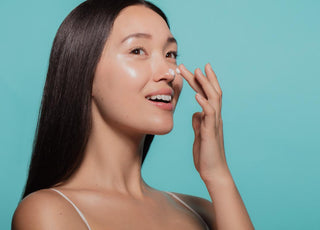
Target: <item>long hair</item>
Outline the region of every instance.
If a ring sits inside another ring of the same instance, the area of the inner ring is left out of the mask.
[[[64,20],[60,26],[54,39],[50,55],[48,70],[39,112],[28,176],[22,198],[35,191],[50,187],[69,178],[79,167],[83,159],[85,149],[91,128],[91,97],[94,74],[104,46],[112,28],[114,21],[121,10],[128,6],[135,5],[143,5],[151,9],[160,15],[170,28],[166,15],[158,7],[148,1],[140,0],[87,0],[75,8]],[[154,136],[147,134],[144,142],[142,158],[142,165]]]

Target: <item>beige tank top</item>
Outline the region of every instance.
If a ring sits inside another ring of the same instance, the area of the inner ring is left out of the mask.
[[[88,229],[89,230],[91,230],[91,228],[82,212],[79,209],[67,196],[60,191],[56,189],[52,188],[49,188],[52,190],[58,193],[59,194],[69,202],[75,209],[83,221],[86,225]],[[171,195],[172,196],[180,202],[187,208],[195,214],[201,221],[204,225],[206,229],[206,230],[210,230],[208,226],[201,216],[193,209],[183,201],[177,196],[171,192],[165,191],[166,193]]]

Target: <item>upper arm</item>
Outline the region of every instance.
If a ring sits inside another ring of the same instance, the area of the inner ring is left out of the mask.
[[[45,190],[40,190],[33,193],[23,199],[20,203],[16,209],[12,219],[12,230],[26,230],[61,229],[59,230],[68,229],[86,229],[84,225],[76,214],[74,210],[63,200],[51,191]]]
[[[213,203],[210,201],[204,198],[199,197],[185,194],[178,193],[174,193],[185,202],[199,214],[205,221],[211,230],[215,230],[216,228],[215,214],[214,212]]]

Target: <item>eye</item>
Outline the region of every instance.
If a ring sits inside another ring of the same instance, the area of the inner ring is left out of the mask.
[[[141,53],[140,51],[142,51],[145,55],[145,52],[143,48],[142,47],[138,47],[132,50],[131,51],[130,53],[138,55],[142,54]]]
[[[166,57],[169,57],[176,59],[178,56],[177,52],[175,51],[171,51],[167,53]],[[169,53],[169,56],[168,55]],[[170,55],[171,55],[172,56],[170,56]]]

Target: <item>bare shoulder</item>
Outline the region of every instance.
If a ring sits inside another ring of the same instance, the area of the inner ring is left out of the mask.
[[[212,224],[215,223],[215,216],[212,202],[204,198],[186,194],[181,193],[171,192],[176,195],[182,200],[186,203],[200,215],[205,221],[208,225],[210,229],[214,230],[215,228],[216,227]]]
[[[78,214],[74,209],[71,204],[58,194],[51,190],[47,189],[43,189],[37,191],[30,194],[21,201],[15,211],[12,220],[12,230],[27,230],[31,229],[36,230],[49,229],[86,229],[85,225]]]

